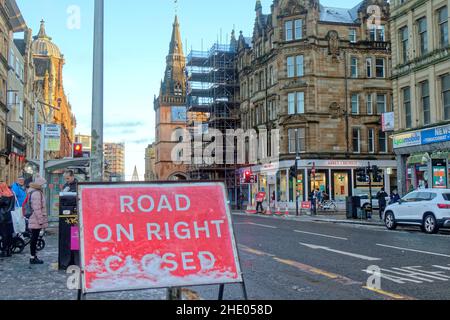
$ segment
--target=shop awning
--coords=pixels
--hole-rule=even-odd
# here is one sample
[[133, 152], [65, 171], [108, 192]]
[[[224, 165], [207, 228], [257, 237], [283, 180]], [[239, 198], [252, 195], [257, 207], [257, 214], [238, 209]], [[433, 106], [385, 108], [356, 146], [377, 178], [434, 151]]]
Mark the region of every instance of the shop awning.
[[424, 164], [428, 162], [431, 159], [429, 154], [427, 153], [417, 153], [419, 154], [414, 154], [409, 157], [407, 161], [407, 164]]
[[450, 151], [440, 151], [433, 153], [431, 156], [432, 159], [440, 159], [444, 160], [445, 159], [450, 159]]

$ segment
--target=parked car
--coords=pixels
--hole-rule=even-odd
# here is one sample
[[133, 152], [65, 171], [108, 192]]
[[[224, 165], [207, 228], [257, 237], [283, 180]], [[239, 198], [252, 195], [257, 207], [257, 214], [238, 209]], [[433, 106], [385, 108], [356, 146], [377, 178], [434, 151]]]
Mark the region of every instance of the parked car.
[[450, 228], [450, 189], [421, 189], [408, 194], [397, 203], [388, 206], [385, 211], [384, 216], [385, 225], [388, 229], [393, 230], [399, 225], [413, 225], [420, 226], [423, 232], [430, 234], [437, 233], [440, 228]]

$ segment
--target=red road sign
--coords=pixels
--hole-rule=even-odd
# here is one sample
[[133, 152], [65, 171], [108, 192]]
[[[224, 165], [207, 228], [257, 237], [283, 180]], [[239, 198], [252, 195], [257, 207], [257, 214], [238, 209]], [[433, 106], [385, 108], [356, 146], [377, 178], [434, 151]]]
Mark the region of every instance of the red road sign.
[[266, 197], [266, 193], [264, 192], [259, 192], [256, 196], [256, 202], [264, 202]]
[[311, 209], [311, 202], [302, 202], [301, 204], [301, 208], [304, 209]]
[[174, 287], [243, 282], [232, 227], [230, 211], [226, 201], [225, 188], [221, 183], [187, 183], [185, 184], [133, 184], [113, 184], [109, 185], [79, 184], [80, 202], [80, 219], [81, 255], [83, 275], [83, 293]]

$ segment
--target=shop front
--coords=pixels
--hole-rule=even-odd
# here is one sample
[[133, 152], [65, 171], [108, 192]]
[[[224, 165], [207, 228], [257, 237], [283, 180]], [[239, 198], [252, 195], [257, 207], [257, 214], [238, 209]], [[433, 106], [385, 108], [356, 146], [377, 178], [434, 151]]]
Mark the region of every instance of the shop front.
[[450, 188], [449, 178], [450, 172], [449, 160], [450, 156], [450, 125], [446, 125], [432, 128], [399, 134], [394, 136], [394, 150], [397, 156], [398, 176], [399, 191], [401, 195], [420, 188]]
[[388, 192], [397, 187], [395, 186], [396, 177], [396, 161], [392, 160], [300, 160], [298, 164], [299, 171], [296, 178], [289, 176], [289, 169], [295, 164], [294, 160], [291, 161], [283, 161], [276, 165], [255, 166], [247, 169], [251, 171], [258, 176], [258, 182], [248, 187], [249, 195], [249, 199], [253, 199], [258, 192], [262, 191], [266, 192], [268, 197], [275, 197], [275, 202], [282, 206], [288, 205], [291, 209], [295, 208], [295, 199], [298, 197], [299, 202], [309, 201], [312, 190], [319, 190], [325, 193], [330, 199], [344, 203], [348, 196], [368, 194], [369, 190], [369, 183], [359, 183], [356, 179], [356, 169], [370, 165], [377, 165], [383, 172], [383, 181], [380, 183], [374, 183], [372, 192], [375, 193], [384, 186]]

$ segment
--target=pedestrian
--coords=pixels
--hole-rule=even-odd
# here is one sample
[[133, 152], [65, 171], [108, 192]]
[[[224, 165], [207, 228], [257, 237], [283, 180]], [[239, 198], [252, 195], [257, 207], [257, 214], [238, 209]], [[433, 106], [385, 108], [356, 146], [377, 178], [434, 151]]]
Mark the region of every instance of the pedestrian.
[[386, 203], [387, 205], [386, 198], [390, 196], [386, 193], [384, 188], [381, 188], [381, 189], [377, 194], [376, 196], [378, 200], [379, 208], [379, 216], [381, 221], [383, 218], [383, 214], [386, 208]]
[[17, 201], [15, 203], [15, 208], [22, 208], [27, 195], [25, 181], [24, 177], [20, 176], [17, 180], [12, 186], [11, 189], [15, 196]]
[[78, 181], [75, 177], [74, 171], [72, 170], [66, 170], [64, 174], [64, 178], [66, 182], [66, 183], [63, 188], [63, 192], [66, 192], [77, 193], [77, 189]]
[[398, 191], [397, 189], [394, 189], [391, 194], [390, 197], [390, 204], [394, 204], [399, 202], [400, 198], [400, 194], [399, 196]]
[[30, 184], [29, 195], [29, 200], [31, 204], [32, 214], [29, 219], [29, 228], [31, 232], [30, 253], [30, 264], [43, 264], [44, 262], [37, 257], [36, 250], [38, 240], [41, 230], [48, 228], [48, 220], [46, 204], [45, 198], [43, 190], [44, 186], [47, 182], [44, 178], [38, 177]]
[[13, 222], [11, 212], [15, 207], [15, 198], [13, 193], [5, 182], [0, 182], [0, 234], [2, 238], [1, 242], [0, 251], [1, 249], [0, 257], [12, 257], [12, 241], [14, 230]]
[[257, 204], [256, 209], [257, 213], [264, 213], [263, 203], [265, 199], [266, 195], [265, 192], [259, 192], [256, 197], [256, 202]]
[[314, 190], [310, 193], [311, 209], [311, 215], [315, 215], [317, 212], [317, 192], [318, 191]]

